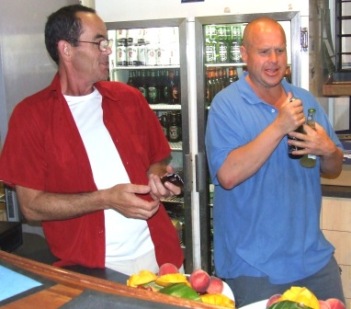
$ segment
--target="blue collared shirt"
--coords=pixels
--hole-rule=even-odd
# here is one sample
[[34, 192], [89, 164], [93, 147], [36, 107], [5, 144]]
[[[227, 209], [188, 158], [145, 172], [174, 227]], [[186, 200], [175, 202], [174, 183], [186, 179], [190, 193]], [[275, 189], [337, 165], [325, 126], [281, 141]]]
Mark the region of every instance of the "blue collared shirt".
[[[333, 246], [324, 237], [320, 229], [321, 188], [320, 181], [320, 163], [318, 158], [315, 168], [303, 168], [297, 160], [289, 159], [287, 151], [287, 136], [283, 138], [269, 158], [255, 174], [231, 190], [224, 189], [219, 184], [216, 174], [226, 158], [231, 151], [248, 143], [257, 137], [277, 116], [278, 110], [258, 98], [245, 79], [245, 75], [216, 95], [210, 108], [206, 132], [206, 147], [211, 177], [215, 187], [213, 216], [214, 228], [214, 255], [216, 275], [225, 278], [234, 278], [240, 276], [268, 276], [272, 283], [287, 283], [310, 276], [327, 264], [334, 250]], [[293, 96], [302, 100], [305, 114], [309, 108], [316, 108], [316, 120], [338, 146], [342, 147], [323, 109], [309, 91], [294, 86], [283, 80], [282, 84], [286, 92], [292, 92]]]

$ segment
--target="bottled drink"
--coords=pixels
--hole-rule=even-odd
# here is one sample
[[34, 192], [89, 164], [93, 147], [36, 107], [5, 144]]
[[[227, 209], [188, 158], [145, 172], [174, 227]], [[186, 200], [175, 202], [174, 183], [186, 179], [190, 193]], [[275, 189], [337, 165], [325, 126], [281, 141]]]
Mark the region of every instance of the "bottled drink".
[[[294, 159], [300, 159], [304, 156], [300, 155], [296, 155], [292, 154], [292, 152], [297, 150], [301, 150], [302, 148], [292, 145], [288, 145], [288, 152], [289, 158]], [[300, 125], [295, 131], [296, 132], [305, 134], [303, 127], [303, 125]], [[292, 137], [288, 135], [288, 139], [294, 140], [298, 140], [294, 137]], [[290, 100], [294, 100], [293, 98]]]
[[129, 76], [128, 79], [127, 84], [133, 87], [136, 87], [136, 72], [134, 70], [130, 70], [129, 72]]
[[241, 61], [240, 47], [241, 43], [241, 27], [239, 26], [234, 25], [232, 26], [231, 39], [231, 43], [230, 47], [229, 56], [231, 62], [237, 63]]
[[146, 65], [146, 47], [145, 42], [143, 38], [139, 39], [138, 38], [137, 61], [137, 65], [142, 65], [140, 66]]
[[169, 129], [168, 118], [167, 114], [162, 114], [159, 119], [160, 119], [160, 123], [163, 130], [164, 134], [168, 141], [169, 137], [169, 131], [168, 133]]
[[142, 70], [141, 73], [140, 79], [138, 81], [138, 88], [141, 93], [142, 93], [146, 100], [147, 98], [148, 100], [147, 89], [147, 79], [145, 70]]
[[149, 104], [156, 104], [160, 102], [158, 100], [159, 96], [157, 84], [156, 74], [155, 70], [151, 70], [151, 74], [149, 78], [148, 77], [147, 95]]
[[238, 76], [237, 71], [235, 67], [230, 67], [229, 70], [229, 79], [228, 83], [230, 84], [238, 80]]
[[205, 62], [208, 63], [216, 63], [216, 26], [212, 25], [208, 25], [206, 26], [205, 27]]
[[[304, 155], [300, 160], [300, 164], [305, 167], [311, 168], [315, 166], [316, 164], [316, 157], [315, 155], [307, 154], [309, 155]], [[306, 120], [307, 125], [314, 129], [315, 129], [315, 114], [316, 110], [313, 108], [309, 108], [308, 111], [307, 122]]]
[[217, 29], [217, 48], [218, 62], [220, 63], [224, 63], [228, 62], [228, 49], [226, 37], [226, 26], [218, 26]]
[[170, 91], [171, 96], [170, 101], [169, 103], [174, 104], [179, 104], [180, 102], [180, 78], [179, 73], [180, 73], [178, 69], [175, 70], [174, 80], [172, 81], [171, 88], [171, 93]]
[[172, 142], [176, 142], [180, 141], [181, 135], [181, 127], [179, 122], [179, 119], [176, 112], [171, 112], [169, 120], [169, 132], [168, 130], [169, 137], [169, 141]]
[[206, 79], [205, 96], [205, 100], [208, 105], [210, 104], [213, 98], [213, 87], [214, 89], [213, 80], [213, 70], [212, 68], [208, 68], [206, 71]]
[[138, 61], [138, 46], [132, 42], [128, 42], [127, 49], [127, 65], [132, 66], [133, 66], [137, 65]]
[[172, 70], [161, 70], [161, 82], [160, 97], [161, 103], [170, 103], [171, 99], [171, 91], [172, 87], [171, 80], [171, 75], [173, 80], [174, 78], [174, 71]]
[[126, 38], [122, 38], [118, 40], [118, 42], [116, 50], [117, 65], [122, 66], [126, 66], [127, 64], [127, 44], [127, 40]]

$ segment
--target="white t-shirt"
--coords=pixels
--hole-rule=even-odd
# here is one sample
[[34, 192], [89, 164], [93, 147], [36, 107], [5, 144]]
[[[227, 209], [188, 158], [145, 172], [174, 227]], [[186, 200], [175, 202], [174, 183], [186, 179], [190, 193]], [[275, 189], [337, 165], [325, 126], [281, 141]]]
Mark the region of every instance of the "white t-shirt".
[[[83, 96], [64, 96], [67, 102], [74, 118], [87, 152], [92, 170], [95, 183], [98, 189], [105, 189], [121, 183], [130, 183], [128, 175], [122, 162], [118, 151], [114, 144], [108, 131], [103, 122], [102, 99], [101, 94], [95, 89], [91, 94]], [[154, 247], [146, 221], [142, 220], [127, 218], [115, 210], [109, 209], [104, 211], [105, 217], [106, 249], [105, 265], [113, 269], [113, 263], [136, 258], [154, 249]]]

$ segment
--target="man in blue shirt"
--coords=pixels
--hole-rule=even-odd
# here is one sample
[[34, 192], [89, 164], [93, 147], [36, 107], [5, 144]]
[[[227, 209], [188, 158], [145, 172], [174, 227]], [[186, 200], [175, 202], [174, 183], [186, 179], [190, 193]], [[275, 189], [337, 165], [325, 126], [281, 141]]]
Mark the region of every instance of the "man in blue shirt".
[[[288, 83], [284, 78], [287, 65], [286, 39], [284, 30], [275, 20], [264, 17], [253, 21], [246, 26], [241, 49], [242, 57], [247, 66], [247, 73], [215, 96], [210, 109], [206, 133], [206, 147], [211, 177], [215, 186], [214, 207], [214, 255], [216, 275], [225, 279], [234, 291], [237, 307], [268, 298], [273, 294], [282, 293], [291, 286], [306, 286], [320, 299], [338, 298], [344, 302], [339, 269], [333, 256], [334, 247], [325, 239], [320, 229], [321, 192], [320, 175], [336, 177], [341, 173], [343, 156], [340, 143], [322, 108], [309, 92]], [[293, 152], [294, 155], [316, 155], [316, 165], [312, 168], [303, 167], [297, 159], [288, 158], [288, 144], [302, 148]], [[293, 131], [305, 122], [308, 108], [316, 109], [316, 124], [314, 129], [304, 125], [305, 135]], [[297, 140], [288, 140], [287, 135], [297, 138]]]

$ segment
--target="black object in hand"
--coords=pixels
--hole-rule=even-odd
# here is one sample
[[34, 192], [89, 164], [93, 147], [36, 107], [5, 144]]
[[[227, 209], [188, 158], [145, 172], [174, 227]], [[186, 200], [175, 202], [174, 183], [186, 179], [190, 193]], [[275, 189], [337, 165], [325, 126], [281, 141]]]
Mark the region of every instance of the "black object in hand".
[[168, 174], [164, 176], [161, 178], [161, 182], [164, 184], [165, 182], [169, 182], [179, 187], [181, 187], [185, 184], [184, 183], [182, 179], [178, 174], [172, 173], [173, 174]]

